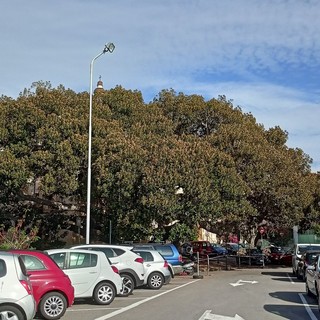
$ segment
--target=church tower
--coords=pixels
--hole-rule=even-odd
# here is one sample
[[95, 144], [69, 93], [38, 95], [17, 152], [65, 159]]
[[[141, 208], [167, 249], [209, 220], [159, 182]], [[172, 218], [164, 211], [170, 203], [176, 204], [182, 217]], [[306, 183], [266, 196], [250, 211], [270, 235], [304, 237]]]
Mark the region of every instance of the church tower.
[[101, 74], [99, 77], [99, 81], [97, 82], [97, 86], [95, 90], [94, 91], [95, 95], [97, 93], [101, 93], [104, 92], [103, 83], [101, 79]]

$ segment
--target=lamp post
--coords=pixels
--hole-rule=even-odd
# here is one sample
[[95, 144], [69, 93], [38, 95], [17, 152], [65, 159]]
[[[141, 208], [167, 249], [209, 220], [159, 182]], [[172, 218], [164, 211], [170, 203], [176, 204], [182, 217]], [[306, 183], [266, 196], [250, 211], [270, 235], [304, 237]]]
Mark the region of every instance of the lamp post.
[[88, 151], [88, 163], [87, 186], [87, 206], [86, 229], [86, 244], [90, 244], [90, 204], [91, 198], [90, 200], [91, 194], [91, 155], [92, 133], [92, 111], [93, 89], [93, 66], [96, 59], [107, 52], [113, 53], [115, 46], [113, 43], [107, 43], [104, 48], [103, 51], [93, 58], [90, 64], [90, 91], [89, 114], [89, 124]]

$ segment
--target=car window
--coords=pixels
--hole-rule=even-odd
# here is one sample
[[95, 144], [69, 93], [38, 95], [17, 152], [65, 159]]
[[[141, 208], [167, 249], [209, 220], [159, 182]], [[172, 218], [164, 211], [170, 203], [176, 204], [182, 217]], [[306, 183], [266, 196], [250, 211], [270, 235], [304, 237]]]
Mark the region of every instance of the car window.
[[138, 254], [142, 257], [145, 262], [155, 261], [154, 260], [153, 255], [149, 252], [145, 251], [133, 251]]
[[145, 245], [139, 246], [140, 245], [136, 245], [135, 244], [134, 249], [141, 250], [154, 250], [156, 249], [152, 246]]
[[154, 248], [164, 256], [173, 256], [174, 254], [172, 248], [169, 246], [159, 246], [155, 245]]
[[114, 252], [115, 252], [116, 256], [120, 256], [126, 252], [122, 249], [117, 248], [113, 248]]
[[91, 247], [87, 249], [91, 250], [100, 251], [104, 253], [107, 258], [111, 258], [116, 256], [116, 255], [113, 249], [112, 248], [100, 247]]
[[28, 255], [21, 255], [21, 258], [23, 261], [27, 270], [45, 270], [46, 268], [45, 266], [37, 257]]
[[70, 269], [77, 268], [82, 268], [93, 267], [97, 265], [97, 255], [95, 254], [88, 253], [70, 252], [70, 258], [69, 267]]
[[61, 269], [65, 269], [66, 265], [65, 267], [65, 260], [66, 254], [65, 252], [61, 252], [59, 253], [55, 253], [50, 255], [50, 256], [56, 263]]
[[0, 277], [2, 277], [6, 275], [7, 271], [6, 264], [4, 260], [2, 259], [0, 259]]

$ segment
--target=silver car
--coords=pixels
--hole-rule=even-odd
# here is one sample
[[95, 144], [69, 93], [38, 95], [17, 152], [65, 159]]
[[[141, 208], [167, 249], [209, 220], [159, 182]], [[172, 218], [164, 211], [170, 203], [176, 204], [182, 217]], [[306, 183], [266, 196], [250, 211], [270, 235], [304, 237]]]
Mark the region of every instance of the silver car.
[[144, 262], [143, 262], [145, 270], [145, 279], [144, 284], [148, 286], [151, 289], [161, 289], [162, 285], [170, 282], [171, 278], [171, 273], [169, 269], [169, 264], [158, 251], [155, 250], [137, 249], [132, 250], [143, 258]]
[[315, 260], [313, 264], [307, 266], [306, 271], [306, 292], [309, 296], [313, 296], [317, 298], [318, 300], [318, 307], [320, 312], [320, 297], [319, 293], [320, 287], [320, 255], [318, 255]]
[[21, 258], [16, 254], [8, 252], [0, 252], [0, 279], [1, 283], [0, 290], [0, 319], [25, 320], [30, 320], [34, 318], [36, 311], [36, 304], [32, 292], [32, 287], [26, 272], [26, 269]]

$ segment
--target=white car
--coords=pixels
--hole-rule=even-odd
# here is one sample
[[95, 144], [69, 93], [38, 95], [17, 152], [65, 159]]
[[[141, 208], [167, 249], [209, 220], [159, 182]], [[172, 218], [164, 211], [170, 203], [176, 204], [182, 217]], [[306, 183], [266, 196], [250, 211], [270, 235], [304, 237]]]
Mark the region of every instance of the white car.
[[123, 293], [123, 283], [116, 267], [111, 265], [106, 256], [101, 251], [94, 251], [67, 249], [51, 249], [46, 251], [50, 256], [69, 277], [75, 290], [74, 294], [75, 298], [85, 298], [92, 297], [97, 304], [106, 305], [110, 304], [114, 300], [115, 296]]
[[154, 250], [135, 249], [134, 251], [138, 254], [144, 259], [145, 275], [145, 280], [144, 284], [148, 286], [151, 289], [159, 289], [165, 284], [169, 283], [171, 279], [171, 273], [169, 269], [169, 264], [158, 251]]
[[36, 304], [32, 292], [32, 287], [26, 272], [26, 269], [21, 258], [17, 255], [9, 252], [0, 252], [0, 280], [1, 284], [0, 295], [0, 319], [29, 320], [34, 318], [36, 311]]
[[297, 276], [298, 275], [297, 270], [298, 272], [298, 264], [301, 258], [303, 253], [304, 253], [308, 250], [320, 250], [320, 244], [304, 243], [297, 243], [299, 244], [295, 244], [293, 251], [292, 258], [292, 270], [293, 274]]
[[145, 277], [145, 271], [143, 263], [143, 259], [138, 255], [132, 251], [133, 247], [127, 246], [100, 244], [83, 245], [74, 246], [70, 249], [83, 249], [90, 250], [101, 251], [108, 257], [112, 264], [118, 268], [120, 275], [123, 280], [123, 294], [127, 295], [131, 294], [134, 288], [144, 285]]

